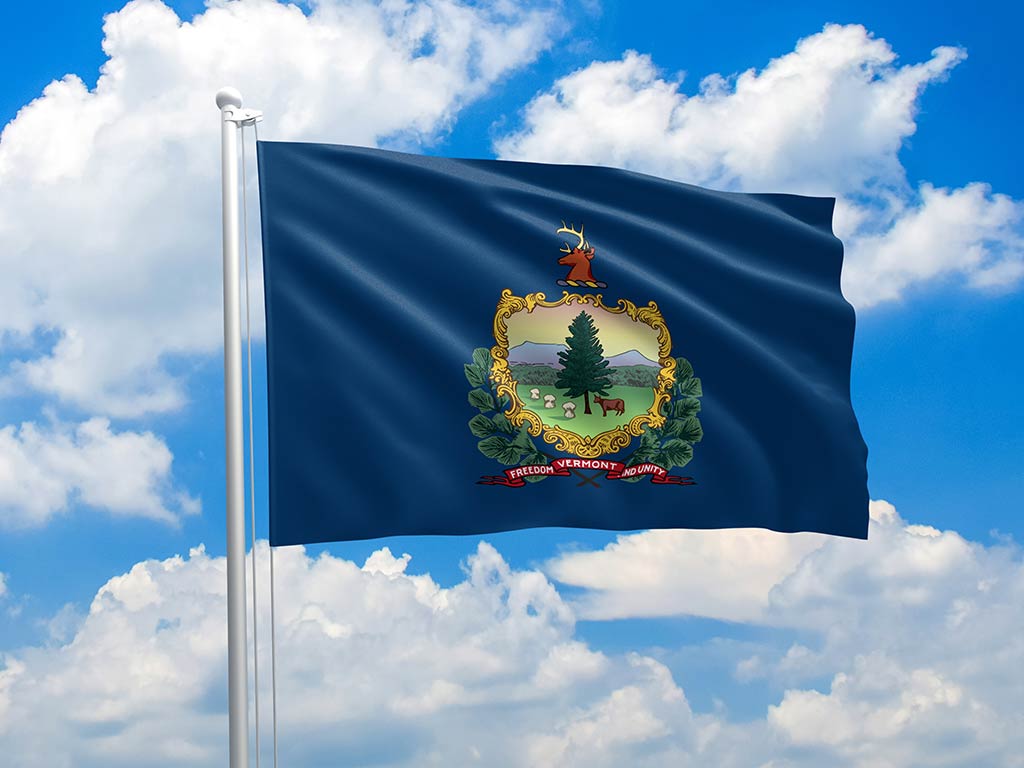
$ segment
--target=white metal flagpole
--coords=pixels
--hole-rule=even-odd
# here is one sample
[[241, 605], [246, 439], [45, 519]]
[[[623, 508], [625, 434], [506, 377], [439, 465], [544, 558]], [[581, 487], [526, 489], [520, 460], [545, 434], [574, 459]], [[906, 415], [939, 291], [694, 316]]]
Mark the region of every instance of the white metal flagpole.
[[229, 768], [248, 768], [248, 684], [245, 584], [245, 545], [240, 307], [238, 172], [237, 137], [242, 100], [239, 92], [232, 88], [223, 88], [216, 94], [216, 104], [221, 111], [222, 129], [223, 292], [226, 456], [227, 586], [228, 627], [229, 745]]

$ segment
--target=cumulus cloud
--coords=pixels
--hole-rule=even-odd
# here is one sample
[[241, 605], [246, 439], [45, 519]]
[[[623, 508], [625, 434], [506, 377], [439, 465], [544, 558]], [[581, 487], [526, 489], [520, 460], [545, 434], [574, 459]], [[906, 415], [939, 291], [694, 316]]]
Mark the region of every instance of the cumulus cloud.
[[550, 42], [552, 0], [528, 3], [433, 1], [419, 3], [336, 0], [314, 3], [308, 15], [292, 4], [255, 0], [215, 3], [186, 23], [158, 0], [135, 0], [105, 19], [103, 47], [108, 57], [92, 90], [75, 74], [53, 82], [6, 126], [0, 136], [0, 300], [0, 353], [8, 351], [7, 371], [0, 370], [0, 393], [31, 388], [93, 413], [127, 417], [179, 408], [186, 399], [183, 381], [172, 369], [183, 356], [214, 352], [220, 344], [218, 130], [213, 95], [224, 83], [239, 86], [249, 103], [267, 111], [262, 136], [284, 140], [326, 140], [367, 145], [429, 141], [450, 125], [459, 109], [510, 70], [531, 60]]
[[[961, 686], [929, 668], [907, 668], [880, 654], [856, 657], [851, 673], [840, 673], [833, 678], [828, 693], [811, 690], [788, 690], [779, 704], [769, 708], [768, 721], [789, 743], [801, 748], [826, 748], [851, 765], [878, 768], [894, 768], [919, 763], [921, 743], [945, 743], [949, 750], [941, 762], [932, 764], [959, 765], [974, 764], [980, 755], [976, 747], [978, 742], [996, 743], [1010, 734], [999, 732], [998, 716], [983, 703], [970, 697]], [[963, 744], [973, 747], [961, 752]]]
[[172, 474], [172, 455], [165, 443], [151, 432], [114, 431], [107, 419], [94, 418], [75, 425], [56, 423], [40, 426], [32, 421], [0, 428], [0, 528], [23, 528], [42, 525], [55, 515], [66, 511], [73, 502], [106, 511], [115, 516], [134, 516], [175, 523], [184, 515], [200, 512], [200, 502], [174, 486]]
[[[785, 766], [789, 768], [965, 765], [1020, 766], [1019, 698], [1024, 678], [1024, 622], [1019, 609], [1024, 592], [1021, 552], [1014, 544], [982, 546], [951, 532], [907, 523], [885, 502], [875, 502], [870, 541], [827, 539], [775, 579], [759, 620], [775, 625], [750, 664], [749, 643], [733, 646], [711, 639], [749, 673], [708, 712], [694, 707], [680, 684], [699, 670], [669, 670], [666, 650], [602, 653], [580, 638], [573, 607], [541, 572], [513, 570], [494, 548], [482, 542], [466, 562], [463, 581], [444, 589], [427, 574], [409, 573], [410, 557], [381, 549], [360, 565], [326, 554], [312, 558], [301, 547], [276, 550], [280, 734], [286, 764], [333, 764], [342, 753], [353, 763], [398, 766], [462, 765], [525, 766]], [[34, 765], [46, 753], [49, 766], [137, 765], [141, 753], [155, 766], [218, 765], [225, 761], [225, 563], [197, 547], [187, 557], [143, 562], [100, 587], [87, 613], [63, 622], [46, 645], [7, 651], [0, 666], [0, 740], [12, 766]], [[759, 715], [731, 718], [729, 695], [747, 698], [744, 682], [757, 680], [771, 695]], [[267, 549], [259, 545], [261, 626], [268, 627]], [[735, 545], [725, 545], [720, 556], [746, 577]], [[268, 686], [265, 637], [261, 681]], [[680, 592], [705, 584], [679, 582]]]
[[767, 673], [788, 684], [830, 674], [856, 657], [878, 650], [909, 671], [927, 669], [982, 699], [1001, 716], [1015, 710], [1013, 688], [1020, 685], [1019, 670], [1024, 662], [1024, 642], [1019, 638], [1022, 619], [1016, 607], [1024, 594], [1024, 567], [1019, 546], [1003, 543], [988, 547], [967, 540], [954, 531], [941, 531], [929, 526], [905, 523], [891, 506], [877, 501], [869, 541], [861, 546], [853, 540], [834, 540], [812, 553], [768, 594], [767, 623], [820, 633], [820, 640], [794, 655], [791, 648], [767, 655]]
[[695, 96], [684, 95], [681, 79], [665, 79], [649, 56], [630, 51], [620, 60], [594, 63], [557, 81], [551, 91], [537, 96], [525, 109], [522, 128], [497, 140], [496, 149], [505, 158], [567, 163], [603, 163], [725, 189], [762, 192], [775, 191], [839, 197], [835, 228], [849, 248], [843, 287], [850, 299], [862, 307], [901, 297], [909, 286], [949, 275], [963, 275], [973, 286], [990, 288], [1015, 284], [1024, 272], [1023, 205], [978, 183], [954, 190], [910, 186], [897, 153], [915, 131], [919, 96], [925, 87], [944, 79], [967, 54], [960, 48], [938, 47], [925, 62], [898, 65], [892, 46], [858, 26], [829, 25], [759, 71], [751, 69], [729, 78], [715, 73], [703, 79]]
[[[810, 556], [824, 546], [837, 547], [843, 539], [812, 533], [785, 534], [763, 529], [727, 529], [719, 530], [650, 530], [635, 534], [621, 534], [602, 550], [577, 550], [565, 552], [545, 564], [545, 570], [557, 581], [583, 590], [573, 606], [582, 619], [601, 620], [688, 615], [737, 622], [771, 622], [772, 609], [780, 605], [774, 591], [797, 573]], [[894, 507], [886, 501], [870, 501], [871, 538], [881, 535], [879, 525], [889, 526], [899, 519]], [[862, 541], [849, 541], [850, 552], [862, 551]]]
[[958, 189], [940, 189], [923, 183], [918, 192], [918, 203], [895, 215], [879, 232], [857, 231], [850, 239], [847, 251], [851, 266], [844, 276], [844, 289], [851, 298], [865, 304], [897, 299], [915, 283], [957, 273], [965, 275], [972, 286], [984, 289], [1016, 284], [1024, 274], [1024, 205], [1004, 195], [992, 193], [988, 184], [973, 183]]
[[582, 618], [601, 620], [632, 617], [653, 617], [685, 614], [732, 621], [752, 621], [763, 617], [771, 589], [794, 570], [807, 555], [822, 546], [827, 537], [816, 534], [784, 534], [758, 529], [736, 529], [728, 530], [665, 530], [622, 535], [602, 550], [568, 552], [549, 562], [546, 569], [558, 582], [586, 589], [575, 607]]
[[[905, 522], [889, 502], [873, 501], [868, 541], [815, 537], [795, 552], [783, 536], [764, 531], [720, 531], [716, 541], [705, 540], [705, 532], [649, 532], [621, 537], [601, 551], [565, 554], [548, 565], [548, 572], [586, 590], [575, 606], [594, 618], [660, 615], [699, 615], [747, 621], [776, 628], [781, 634], [752, 653], [749, 647], [734, 646], [734, 678], [742, 684], [756, 680], [783, 691], [779, 702], [770, 706], [759, 737], [783, 743], [774, 747], [783, 765], [901, 766], [906, 765], [1015, 765], [1020, 742], [1016, 702], [1024, 659], [1021, 616], [1016, 607], [1024, 595], [1024, 567], [1019, 546], [1003, 543], [987, 547], [951, 532]], [[749, 584], [763, 579], [759, 589], [748, 589], [737, 603], [735, 584]], [[630, 584], [631, 574], [648, 584], [649, 596]], [[725, 608], [716, 606], [715, 595], [723, 593]]]
[[637, 673], [641, 684], [624, 685], [586, 707], [556, 718], [554, 729], [540, 734], [531, 734], [526, 741], [526, 765], [542, 768], [558, 768], [562, 766], [616, 766], [627, 765], [660, 766], [677, 765], [698, 744], [698, 733], [709, 726], [696, 722], [682, 691], [664, 666], [651, 658], [632, 654], [627, 657], [628, 665]]
[[[938, 622], [962, 623], [974, 599], [990, 595], [995, 586], [1018, 588], [999, 574], [1017, 574], [1019, 552], [1012, 546], [986, 548], [965, 539], [955, 532], [906, 523], [889, 502], [875, 499], [871, 503], [868, 541], [812, 534], [782, 534], [762, 529], [700, 530], [656, 530], [620, 535], [602, 550], [565, 552], [547, 563], [544, 570], [557, 581], [583, 590], [572, 604], [580, 618], [599, 620], [662, 616], [694, 616], [805, 629], [827, 627], [833, 640], [848, 632], [848, 636], [862, 638], [864, 630], [877, 625], [884, 634], [898, 612], [916, 610]], [[876, 598], [894, 610], [881, 624], [869, 620], [867, 611], [877, 618], [880, 608]]]

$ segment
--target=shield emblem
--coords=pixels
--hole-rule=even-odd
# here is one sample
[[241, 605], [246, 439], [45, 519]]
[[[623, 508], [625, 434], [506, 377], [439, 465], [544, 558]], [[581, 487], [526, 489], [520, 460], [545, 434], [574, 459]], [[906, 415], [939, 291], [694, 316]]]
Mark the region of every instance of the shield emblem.
[[676, 367], [669, 330], [654, 301], [642, 307], [622, 298], [613, 306], [604, 305], [601, 295], [563, 292], [560, 299], [548, 302], [542, 292], [519, 297], [506, 290], [501, 294], [494, 320], [491, 375], [499, 395], [507, 397], [509, 404], [504, 416], [515, 426], [527, 425], [529, 434], [555, 446], [556, 450], [586, 458], [612, 454], [625, 448], [648, 427], [659, 428], [664, 422], [663, 406], [669, 401]]

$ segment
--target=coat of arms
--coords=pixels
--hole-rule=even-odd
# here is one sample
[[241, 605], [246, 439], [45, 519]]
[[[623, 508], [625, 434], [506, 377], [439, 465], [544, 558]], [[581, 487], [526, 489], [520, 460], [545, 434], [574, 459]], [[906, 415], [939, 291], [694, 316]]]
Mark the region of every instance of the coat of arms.
[[564, 245], [558, 263], [571, 269], [557, 285], [572, 288], [549, 300], [543, 291], [517, 296], [507, 289], [501, 292], [493, 322], [494, 346], [475, 350], [472, 362], [464, 366], [470, 386], [469, 403], [479, 411], [468, 423], [482, 453], [508, 467], [502, 475], [481, 477], [480, 483], [516, 487], [550, 477], [577, 477], [580, 486], [599, 486], [605, 480], [637, 481], [645, 477], [658, 484], [693, 485], [693, 478], [670, 475], [671, 470], [685, 466], [693, 457], [693, 447], [704, 435], [699, 420], [701, 385], [687, 359], [673, 356], [671, 333], [654, 301], [641, 305], [624, 298], [606, 304], [603, 294], [588, 292], [609, 287], [592, 275], [595, 251], [580, 228], [563, 223], [556, 231], [578, 237], [577, 246]]

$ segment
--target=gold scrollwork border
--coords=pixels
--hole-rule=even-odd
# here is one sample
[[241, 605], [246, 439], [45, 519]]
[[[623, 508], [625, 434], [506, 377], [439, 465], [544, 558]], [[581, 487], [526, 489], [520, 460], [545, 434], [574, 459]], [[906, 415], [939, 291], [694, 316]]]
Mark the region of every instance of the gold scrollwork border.
[[[660, 428], [666, 420], [661, 411], [663, 405], [670, 400], [670, 391], [675, 379], [676, 362], [671, 355], [671, 338], [663, 317], [654, 301], [641, 308], [627, 299], [619, 299], [615, 307], [603, 304], [601, 294], [571, 294], [565, 290], [557, 301], [547, 302], [545, 293], [532, 293], [522, 297], [516, 296], [508, 289], [503, 289], [498, 302], [493, 327], [496, 344], [491, 349], [492, 362], [491, 376], [499, 396], [507, 396], [511, 404], [504, 414], [514, 426], [528, 425], [529, 434], [541, 438], [557, 450], [585, 458], [595, 458], [617, 452], [628, 446], [634, 437], [641, 435], [645, 426]], [[644, 323], [656, 331], [658, 335], [660, 368], [653, 392], [653, 402], [647, 413], [633, 417], [628, 424], [593, 436], [582, 436], [558, 426], [545, 426], [539, 415], [528, 409], [518, 393], [508, 362], [509, 347], [507, 321], [514, 314], [524, 311], [531, 314], [536, 307], [556, 307], [565, 304], [590, 305], [613, 314], [625, 314], [636, 322]]]

